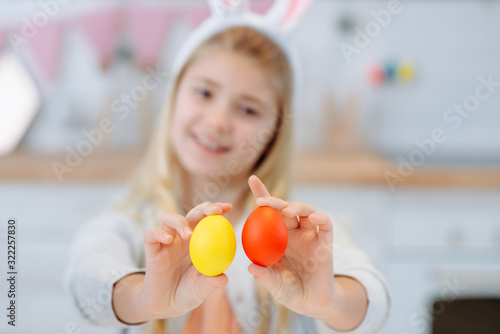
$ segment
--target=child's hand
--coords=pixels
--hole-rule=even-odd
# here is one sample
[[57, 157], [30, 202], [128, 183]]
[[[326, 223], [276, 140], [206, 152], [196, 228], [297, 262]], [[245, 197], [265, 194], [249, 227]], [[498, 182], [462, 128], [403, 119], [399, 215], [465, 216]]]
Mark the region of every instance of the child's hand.
[[[251, 176], [248, 181], [258, 206], [269, 206], [277, 210], [284, 219], [288, 232], [288, 244], [285, 254], [279, 262], [269, 267], [263, 267], [252, 263], [248, 269], [258, 282], [264, 286], [278, 302], [294, 312], [313, 317], [317, 317], [327, 310], [332, 309], [337, 294], [334, 283], [333, 260], [333, 225], [327, 215], [316, 213], [315, 208], [308, 204], [301, 202], [290, 203], [278, 198], [271, 197], [263, 183], [255, 176]], [[299, 223], [296, 216], [301, 218]], [[319, 226], [319, 233], [316, 231]]]
[[200, 220], [208, 215], [228, 213], [232, 209], [232, 205], [228, 203], [215, 203], [205, 202], [193, 208], [184, 218], [181, 214], [167, 213], [161, 217], [160, 227], [153, 228], [146, 232], [144, 238], [144, 244], [146, 256], [146, 272], [142, 289], [140, 296], [142, 303], [151, 315], [156, 319], [182, 315], [199, 306], [209, 294], [217, 288], [225, 286], [228, 282], [227, 276], [223, 274], [213, 277], [204, 276], [196, 270], [191, 261], [189, 253], [189, 241], [193, 230]]

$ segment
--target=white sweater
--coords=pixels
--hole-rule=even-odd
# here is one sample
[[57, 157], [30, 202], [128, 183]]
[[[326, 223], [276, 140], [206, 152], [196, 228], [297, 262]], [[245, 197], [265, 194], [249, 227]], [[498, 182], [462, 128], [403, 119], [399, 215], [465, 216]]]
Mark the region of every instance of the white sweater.
[[[141, 225], [131, 220], [124, 214], [113, 211], [107, 211], [79, 227], [74, 234], [68, 256], [68, 265], [62, 279], [66, 290], [71, 296], [82, 315], [91, 323], [104, 327], [126, 328], [125, 333], [149, 333], [152, 327], [153, 321], [135, 325], [125, 324], [118, 319], [113, 310], [111, 301], [113, 285], [126, 275], [138, 272], [145, 272], [145, 257], [143, 241], [144, 233], [155, 225], [155, 221]], [[365, 254], [353, 244], [346, 230], [339, 224], [332, 220], [334, 227], [333, 255], [334, 261], [334, 274], [353, 277], [365, 287], [369, 298], [368, 311], [361, 325], [352, 331], [341, 333], [350, 334], [376, 333], [383, 325], [388, 317], [390, 306], [390, 296], [387, 284], [383, 277], [373, 266]], [[254, 287], [254, 278], [247, 270], [250, 261], [246, 256], [241, 245], [241, 233], [244, 221], [250, 212], [245, 211], [242, 220], [235, 225], [235, 231], [237, 242], [237, 251], [233, 262], [225, 273], [229, 280], [226, 289], [230, 302], [244, 333], [254, 333], [258, 327], [259, 315]], [[289, 327], [292, 333], [338, 333], [319, 320], [289, 312]], [[169, 334], [181, 333], [190, 313], [167, 320], [167, 329]], [[271, 326], [276, 325], [278, 319], [276, 309], [271, 309]]]

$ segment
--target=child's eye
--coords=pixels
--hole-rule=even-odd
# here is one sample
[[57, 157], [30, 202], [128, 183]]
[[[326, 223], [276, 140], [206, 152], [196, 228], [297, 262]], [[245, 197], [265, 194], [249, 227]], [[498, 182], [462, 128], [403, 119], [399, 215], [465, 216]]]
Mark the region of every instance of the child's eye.
[[246, 107], [241, 107], [240, 109], [242, 113], [253, 116], [257, 115], [257, 112], [253, 109]]
[[201, 97], [204, 98], [210, 98], [212, 96], [211, 92], [208, 91], [208, 90], [201, 88], [197, 89], [196, 90], [196, 94]]

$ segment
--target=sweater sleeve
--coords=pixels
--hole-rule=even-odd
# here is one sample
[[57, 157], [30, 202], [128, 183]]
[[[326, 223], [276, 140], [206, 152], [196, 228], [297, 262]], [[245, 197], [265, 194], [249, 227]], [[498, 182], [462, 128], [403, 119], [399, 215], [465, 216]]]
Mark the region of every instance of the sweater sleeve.
[[382, 274], [374, 267], [367, 256], [362, 250], [355, 246], [347, 230], [343, 227], [341, 223], [334, 220], [332, 215], [328, 215], [332, 220], [334, 227], [333, 254], [334, 262], [334, 275], [339, 275], [352, 277], [362, 284], [366, 291], [368, 296], [368, 308], [365, 317], [359, 326], [351, 331], [336, 331], [317, 318], [316, 323], [319, 333], [344, 334], [365, 334], [378, 332], [386, 322], [389, 315], [391, 298], [388, 285]]
[[138, 267], [141, 262], [143, 234], [141, 227], [122, 214], [117, 212], [107, 211], [78, 227], [73, 236], [68, 255], [66, 268], [62, 278], [65, 291], [71, 296], [79, 312], [89, 323], [103, 327], [115, 327], [120, 328], [136, 326], [141, 326], [147, 323], [131, 324], [124, 323], [117, 318], [112, 305], [112, 294], [114, 284], [127, 275], [134, 273], [145, 273], [145, 268]]

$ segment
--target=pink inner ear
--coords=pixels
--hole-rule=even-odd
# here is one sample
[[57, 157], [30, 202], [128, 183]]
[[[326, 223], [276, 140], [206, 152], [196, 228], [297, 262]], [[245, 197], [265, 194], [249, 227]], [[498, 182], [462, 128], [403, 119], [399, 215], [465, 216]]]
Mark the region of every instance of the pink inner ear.
[[282, 22], [284, 23], [289, 22], [290, 22], [291, 19], [294, 18], [296, 10], [299, 0], [290, 0], [288, 9], [286, 14]]
[[305, 10], [308, 6], [311, 1], [312, 0], [290, 0], [289, 2], [289, 6], [285, 16], [282, 22], [282, 24], [287, 24], [298, 18]]

